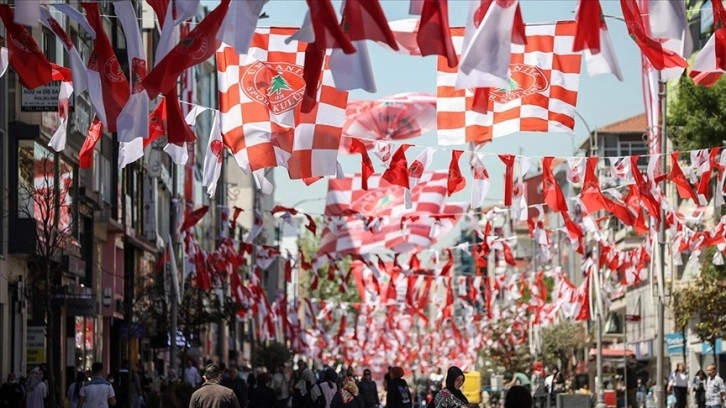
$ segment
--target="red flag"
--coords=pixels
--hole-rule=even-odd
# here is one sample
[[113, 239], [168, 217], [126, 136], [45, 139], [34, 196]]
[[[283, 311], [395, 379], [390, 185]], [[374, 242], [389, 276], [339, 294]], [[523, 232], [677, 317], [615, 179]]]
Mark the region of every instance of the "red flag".
[[52, 66], [45, 56], [32, 36], [24, 26], [14, 22], [14, 13], [8, 4], [0, 5], [0, 16], [6, 28], [8, 40], [7, 43], [9, 63], [13, 68], [17, 74], [21, 84], [28, 89], [34, 89], [47, 83], [52, 81]]
[[103, 132], [103, 123], [95, 116], [93, 121], [89, 128], [86, 138], [79, 152], [79, 167], [83, 169], [87, 169], [92, 167], [93, 157], [93, 152], [96, 144], [101, 137]]
[[503, 252], [505, 261], [508, 265], [512, 266], [516, 266], [516, 261], [513, 256], [511, 248], [507, 243], [503, 242], [502, 241]]
[[475, 88], [474, 93], [472, 104], [472, 110], [478, 113], [485, 114], [488, 112], [490, 88]]
[[182, 226], [180, 227], [180, 231], [184, 231], [196, 225], [204, 216], [208, 212], [209, 206], [205, 205], [193, 211], [185, 216]]
[[393, 155], [389, 168], [383, 173], [382, 178], [392, 184], [401, 186], [408, 189], [409, 185], [408, 166], [405, 154], [406, 150], [412, 145], [406, 144], [402, 144]]
[[196, 138], [192, 129], [186, 122], [180, 106], [177, 87], [175, 86], [164, 95], [164, 99], [166, 100], [167, 120], [166, 122], [167, 138], [168, 143], [181, 146], [186, 142], [194, 142]]
[[292, 260], [288, 258], [285, 264], [285, 278], [286, 282], [291, 283], [292, 281], [292, 271], [293, 269]]
[[[631, 171], [636, 185], [641, 197], [641, 201], [651, 217], [655, 217], [660, 222], [660, 204], [652, 194], [650, 188], [650, 183], [645, 180], [637, 164], [639, 157], [638, 155], [630, 157], [631, 161]], [[663, 156], [662, 160], [666, 160]]]
[[129, 99], [130, 93], [130, 84], [119, 63], [109, 40], [105, 32], [98, 3], [80, 3], [85, 10], [89, 24], [96, 31], [96, 37], [94, 41], [94, 48], [88, 63], [89, 67], [96, 66], [95, 71], [99, 72], [107, 127], [109, 132], [116, 132], [116, 120]]
[[375, 173], [374, 167], [372, 161], [369, 156], [366, 148], [364, 144], [358, 139], [351, 139], [351, 144], [349, 148], [349, 153], [360, 153], [362, 162], [361, 165], [362, 169], [361, 184], [363, 190], [368, 190], [368, 179], [371, 175]]
[[683, 199], [692, 199], [695, 204], [699, 204], [698, 198], [691, 185], [685, 176], [678, 162], [680, 152], [675, 152], [671, 154], [672, 160], [672, 167], [669, 179], [676, 185], [679, 196]]
[[624, 19], [629, 33], [643, 54], [650, 62], [656, 70], [662, 70], [666, 68], [683, 67], [687, 67], [687, 62], [678, 54], [668, 49], [664, 48], [661, 42], [649, 36], [646, 32], [642, 16], [636, 0], [620, 0]]
[[455, 193], [463, 189], [466, 185], [466, 180], [463, 176], [460, 169], [459, 162], [461, 156], [464, 151], [458, 150], [452, 150], [452, 157], [449, 166], [449, 175], [447, 189], [447, 195], [450, 196]]
[[346, 0], [343, 12], [343, 24], [347, 31], [347, 36], [351, 41], [368, 40], [372, 40], [385, 43], [394, 50], [398, 50], [398, 44], [389, 26], [385, 15], [378, 0]]
[[447, 0], [424, 0], [417, 37], [417, 42], [422, 56], [436, 55], [446, 56], [449, 68], [455, 68], [458, 64], [458, 58], [451, 39], [449, 25], [448, 7]]
[[176, 87], [178, 78], [186, 69], [203, 62], [215, 54], [221, 43], [216, 37], [229, 8], [230, 0], [222, 0], [220, 4], [213, 10], [162, 59], [147, 76], [142, 84], [152, 99], [162, 93], [166, 93]]
[[513, 188], [513, 176], [515, 156], [510, 154], [503, 154], [499, 156], [500, 160], [505, 164], [504, 183], [504, 206], [511, 206], [512, 202]]
[[440, 276], [445, 277], [449, 276], [450, 271], [453, 266], [454, 258], [452, 250], [448, 248], [444, 249], [447, 253], [447, 260], [446, 264], [442, 267], [440, 274]]
[[197, 281], [197, 285], [200, 290], [206, 291], [211, 288], [210, 278], [206, 264], [205, 254], [198, 247], [195, 256], [195, 262]]
[[169, 2], [170, 0], [146, 0], [148, 4], [152, 7], [159, 21], [159, 27], [163, 27]]
[[607, 207], [607, 203], [600, 189], [599, 182], [596, 176], [595, 171], [598, 161], [598, 157], [588, 157], [586, 163], [585, 174], [581, 193], [581, 197], [583, 204], [589, 213], [592, 214]]
[[594, 54], [600, 53], [600, 28], [602, 16], [602, 12], [599, 0], [579, 0], [578, 3], [576, 18], [576, 31], [573, 43], [573, 51], [582, 51], [588, 48]]
[[549, 156], [543, 158], [542, 164], [543, 178], [544, 202], [555, 212], [568, 212], [568, 207], [564, 195], [556, 180], [551, 168], [553, 159], [553, 157]]
[[166, 98], [164, 98], [149, 116], [149, 124], [148, 137], [144, 139], [143, 144], [145, 148], [159, 138], [166, 135], [167, 112], [166, 105]]

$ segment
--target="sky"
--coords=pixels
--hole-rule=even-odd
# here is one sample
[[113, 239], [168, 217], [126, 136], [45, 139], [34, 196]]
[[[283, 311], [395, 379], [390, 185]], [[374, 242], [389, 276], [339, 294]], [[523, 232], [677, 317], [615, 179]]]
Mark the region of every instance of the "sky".
[[[509, 153], [536, 156], [572, 156], [576, 149], [587, 137], [588, 131], [644, 112], [640, 71], [640, 52], [628, 34], [624, 23], [620, 19], [606, 18], [624, 78], [623, 83], [609, 75], [587, 77], [584, 65], [580, 78], [577, 111], [584, 119], [576, 118], [575, 134], [561, 133], [520, 133], [498, 138], [483, 147], [485, 153]], [[370, 41], [369, 51], [378, 90], [375, 94], [357, 90], [350, 92], [349, 100], [373, 99], [405, 92], [419, 92], [436, 93], [436, 57], [409, 56], [398, 54]], [[290, 180], [285, 169], [277, 168], [274, 173], [275, 199], [278, 203], [314, 214], [323, 214], [328, 181], [322, 180], [308, 187], [300, 180]], [[576, 0], [520, 0], [525, 23], [542, 23], [574, 19]], [[271, 17], [260, 21], [259, 25], [299, 27], [308, 7], [304, 0], [271, 0], [263, 9]], [[503, 166], [494, 155], [483, 160], [489, 171], [492, 182], [487, 205], [501, 201], [503, 186]], [[408, 13], [409, 0], [381, 0], [388, 21], [412, 18]], [[450, 26], [463, 26], [468, 13], [468, 0], [449, 0]], [[409, 162], [426, 146], [438, 146], [435, 131], [423, 136], [405, 141], [417, 145], [408, 151]], [[360, 155], [338, 157], [346, 173], [360, 172]], [[451, 157], [448, 149], [436, 152], [431, 170], [447, 169]], [[619, 0], [601, 0], [603, 12], [606, 16], [622, 16]], [[449, 201], [468, 201], [471, 191], [467, 188], [449, 199]], [[468, 174], [466, 154], [460, 162], [462, 171]], [[373, 159], [377, 172], [383, 171], [377, 160]], [[340, 10], [340, 1], [333, 0], [336, 10]]]

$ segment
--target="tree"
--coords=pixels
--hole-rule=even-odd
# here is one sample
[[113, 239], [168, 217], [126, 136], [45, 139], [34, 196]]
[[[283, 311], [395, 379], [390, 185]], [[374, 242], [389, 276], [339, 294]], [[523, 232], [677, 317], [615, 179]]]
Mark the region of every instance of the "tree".
[[557, 363], [562, 369], [565, 375], [570, 368], [568, 361], [577, 351], [588, 347], [589, 341], [589, 337], [585, 328], [581, 323], [568, 321], [564, 321], [553, 325], [543, 327], [541, 337], [542, 344], [543, 362], [546, 364], [552, 364]]
[[43, 326], [46, 343], [46, 378], [50, 386], [48, 392], [48, 406], [56, 406], [58, 389], [56, 385], [60, 367], [55, 367], [57, 327], [56, 319], [60, 317], [56, 310], [66, 295], [64, 291], [62, 257], [67, 254], [78, 252], [78, 244], [75, 234], [75, 222], [73, 218], [73, 205], [71, 192], [73, 185], [73, 169], [63, 163], [58, 163], [55, 156], [49, 152], [40, 152], [36, 149], [30, 152], [30, 157], [18, 166], [24, 167], [18, 174], [17, 200], [13, 200], [12, 211], [16, 211], [18, 218], [34, 220], [35, 249], [26, 257], [25, 295], [30, 301], [32, 312], [32, 320]]
[[252, 364], [256, 367], [267, 367], [268, 372], [272, 373], [276, 372], [279, 366], [291, 360], [292, 356], [292, 352], [286, 345], [276, 342], [270, 342], [272, 343], [260, 345], [256, 350], [255, 354], [252, 355]]
[[721, 79], [712, 87], [697, 86], [689, 77], [685, 76], [678, 83], [676, 89], [676, 96], [669, 105], [668, 118], [668, 133], [676, 149], [682, 151], [722, 146], [726, 133], [726, 80]]
[[515, 321], [511, 318], [503, 318], [498, 320], [492, 320], [490, 324], [488, 336], [489, 335], [493, 345], [484, 348], [481, 352], [480, 356], [482, 360], [488, 361], [510, 373], [520, 372], [527, 373], [531, 372], [532, 364], [534, 359], [526, 345], [526, 332], [522, 333], [520, 338], [512, 337], [512, 329]]

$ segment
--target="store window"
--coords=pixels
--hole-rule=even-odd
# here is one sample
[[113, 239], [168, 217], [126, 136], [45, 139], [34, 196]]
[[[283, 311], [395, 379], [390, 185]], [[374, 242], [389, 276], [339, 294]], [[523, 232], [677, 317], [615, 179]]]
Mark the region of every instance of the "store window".
[[37, 218], [36, 213], [39, 217], [46, 210], [50, 208], [51, 204], [41, 205], [43, 202], [43, 194], [47, 195], [48, 189], [52, 189], [54, 185], [54, 163], [53, 154], [48, 150], [31, 140], [20, 140], [18, 144], [18, 155], [17, 159], [18, 169], [18, 196], [17, 217], [21, 219], [28, 219]]
[[96, 318], [76, 316], [75, 319], [75, 366], [77, 371], [90, 371], [92, 365], [96, 360], [96, 353], [95, 340], [97, 336]]

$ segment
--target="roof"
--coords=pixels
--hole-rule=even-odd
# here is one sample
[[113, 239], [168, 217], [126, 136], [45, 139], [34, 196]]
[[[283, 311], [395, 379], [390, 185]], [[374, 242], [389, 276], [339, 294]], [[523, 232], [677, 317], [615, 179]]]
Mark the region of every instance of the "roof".
[[615, 122], [598, 129], [598, 132], [603, 133], [642, 133], [646, 131], [648, 126], [647, 122], [646, 115], [644, 113]]

